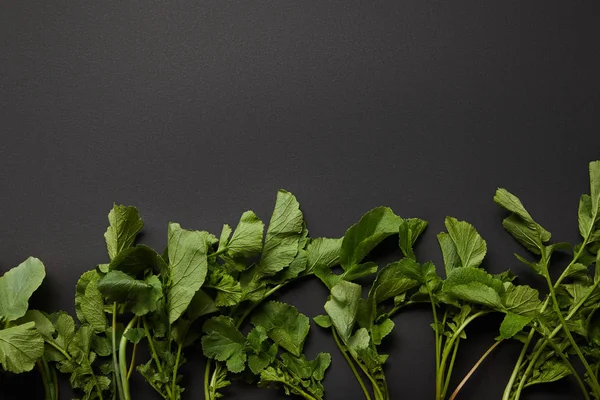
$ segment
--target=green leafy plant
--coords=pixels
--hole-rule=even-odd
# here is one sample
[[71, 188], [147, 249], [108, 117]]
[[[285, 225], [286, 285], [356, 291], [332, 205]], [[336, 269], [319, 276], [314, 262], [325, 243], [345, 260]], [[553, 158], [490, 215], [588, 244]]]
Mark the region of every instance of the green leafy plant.
[[49, 383], [53, 382], [51, 376], [47, 374], [47, 361], [43, 358], [44, 352], [44, 342], [40, 333], [35, 328], [35, 323], [24, 318], [28, 310], [30, 297], [41, 284], [45, 276], [45, 268], [41, 261], [36, 258], [30, 257], [18, 266], [5, 273], [0, 279], [0, 365], [3, 370], [13, 373], [20, 373], [32, 370], [37, 364], [44, 379], [46, 391], [50, 395], [56, 390], [54, 386], [48, 387]]
[[[206, 291], [213, 297], [221, 315], [219, 321], [229, 321], [237, 331], [241, 328], [256, 309], [275, 293], [290, 283], [314, 273], [314, 264], [311, 265], [306, 249], [309, 242], [308, 233], [298, 201], [291, 193], [281, 190], [277, 194], [275, 206], [265, 235], [264, 224], [252, 211], [246, 211], [241, 217], [235, 231], [228, 225], [224, 225], [217, 248], [209, 257], [209, 276]], [[213, 399], [221, 396], [220, 391], [230, 383], [229, 375], [240, 373], [243, 369], [241, 363], [226, 363], [219, 355], [205, 349], [205, 354], [215, 363], [208, 361], [205, 370], [205, 399]], [[300, 393], [281, 381], [287, 392], [319, 398], [323, 393], [310, 389], [308, 394]], [[205, 337], [203, 344], [216, 333], [211, 329], [218, 326], [209, 320], [204, 326]], [[280, 370], [271, 368], [260, 372], [262, 384], [268, 381], [265, 374]], [[316, 371], [324, 371], [323, 355], [315, 365]], [[301, 353], [289, 351], [295, 357], [302, 357]], [[320, 372], [313, 378], [321, 382]], [[272, 338], [278, 346], [286, 347]], [[302, 369], [304, 375], [308, 367]], [[237, 334], [238, 343], [242, 340]], [[262, 326], [269, 332], [268, 327]], [[253, 324], [257, 320], [252, 318]], [[280, 362], [279, 369], [283, 368]]]

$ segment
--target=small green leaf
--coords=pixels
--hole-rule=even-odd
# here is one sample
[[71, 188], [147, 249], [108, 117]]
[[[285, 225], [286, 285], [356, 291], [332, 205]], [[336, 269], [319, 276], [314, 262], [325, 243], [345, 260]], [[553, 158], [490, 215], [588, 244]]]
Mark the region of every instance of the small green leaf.
[[0, 316], [9, 321], [13, 321], [23, 316], [27, 312], [29, 299], [33, 293], [41, 284], [45, 276], [45, 271], [44, 266], [40, 260], [34, 257], [30, 257], [19, 265], [5, 273], [0, 279]]
[[421, 235], [428, 225], [427, 221], [416, 218], [410, 218], [402, 221], [399, 228], [399, 245], [401, 250], [405, 257], [407, 257], [416, 260], [416, 257], [414, 253], [413, 247], [418, 237]]
[[378, 274], [371, 288], [369, 295], [377, 304], [401, 294], [420, 285], [422, 281], [413, 279], [414, 275], [420, 272], [420, 265], [415, 261], [409, 258], [405, 258], [397, 262], [392, 263], [383, 268]]
[[502, 281], [485, 272], [486, 271], [477, 268], [467, 267], [463, 267], [451, 271], [443, 285], [443, 292], [462, 300], [490, 307], [501, 311], [505, 309], [500, 296], [504, 294], [504, 287]]
[[255, 256], [261, 252], [263, 245], [264, 224], [256, 215], [253, 211], [245, 211], [242, 215], [238, 224], [232, 236], [227, 245], [228, 252], [232, 257], [236, 257], [240, 256], [245, 257], [251, 257]]
[[99, 276], [94, 270], [95, 277], [89, 280], [88, 284], [86, 286], [84, 295], [80, 297], [79, 302], [81, 313], [85, 319], [85, 321], [89, 323], [96, 332], [102, 332], [106, 330], [107, 326], [107, 322], [106, 315], [104, 311], [104, 300], [102, 294], [98, 289]]
[[264, 243], [262, 256], [257, 268], [256, 274], [259, 276], [270, 276], [275, 274], [285, 268], [293, 261], [297, 254], [299, 241], [304, 228], [303, 223], [303, 215], [299, 208], [299, 204], [295, 197], [290, 193], [281, 189], [277, 195], [275, 207], [269, 224]]
[[309, 243], [306, 250], [307, 254], [308, 263], [306, 271], [310, 274], [317, 270], [324, 270], [329, 271], [331, 268], [339, 263], [339, 258], [342, 241], [342, 238], [333, 239], [331, 238], [316, 238]]
[[509, 312], [505, 316], [501, 324], [500, 329], [500, 336], [504, 339], [509, 339], [513, 337], [517, 334], [522, 331], [522, 329], [530, 323], [532, 319], [532, 317], [525, 316]]
[[171, 324], [179, 318], [189, 305], [195, 294], [203, 284], [206, 277], [208, 267], [207, 254], [209, 236], [208, 232], [193, 231], [182, 229], [179, 224], [170, 222], [168, 232], [169, 264], [171, 283], [168, 292], [167, 298], [169, 321]]
[[145, 272], [149, 270], [158, 273], [166, 272], [167, 266], [162, 257], [153, 249], [144, 245], [136, 245], [138, 246], [128, 248], [121, 251], [118, 255], [114, 257], [109, 265], [109, 271], [116, 270], [124, 272], [133, 277], [141, 278]]
[[224, 316], [218, 316], [211, 319], [206, 322], [202, 329], [205, 335], [202, 339], [202, 347], [205, 356], [218, 361], [226, 361], [227, 368], [230, 372], [237, 373], [241, 372], [245, 369], [246, 355], [244, 351], [246, 340], [235, 326], [231, 318]]
[[502, 224], [505, 229], [520, 243], [527, 249], [534, 254], [538, 255], [542, 254], [540, 250], [543, 245], [539, 232], [531, 228], [521, 219], [515, 215], [511, 215], [503, 220]]
[[538, 236], [543, 243], [551, 239], [551, 234], [534, 221], [521, 202], [517, 197], [503, 188], [498, 188], [494, 197], [494, 202], [513, 214], [519, 219], [523, 221], [524, 223], [531, 231], [538, 231]]
[[38, 358], [42, 356], [44, 352], [44, 342], [41, 335], [35, 328], [35, 322], [29, 322], [24, 324], [8, 328], [0, 331], [0, 363], [5, 370], [15, 373], [19, 373], [32, 370]]
[[338, 333], [343, 340], [347, 341], [351, 336], [356, 319], [359, 303], [361, 296], [361, 286], [351, 282], [341, 281], [332, 288], [330, 298], [325, 305], [325, 309]]
[[481, 263], [486, 254], [487, 250], [486, 242], [481, 237], [472, 225], [464, 221], [459, 221], [456, 219], [448, 216], [445, 220], [445, 224], [449, 234], [456, 247], [456, 251], [461, 261], [461, 267], [478, 267]]
[[135, 207], [119, 205], [114, 205], [108, 216], [109, 222], [109, 226], [105, 234], [105, 238], [110, 259], [114, 259], [121, 251], [133, 245], [136, 237], [143, 227], [144, 223], [139, 216], [137, 209]]
[[394, 327], [394, 323], [391, 319], [387, 318], [378, 324], [372, 326], [372, 333], [373, 343], [376, 345], [380, 345], [382, 341], [387, 335], [391, 333]]
[[528, 286], [524, 285], [515, 286], [511, 283], [505, 284], [506, 290], [503, 299], [504, 306], [509, 312], [523, 316], [531, 317], [531, 318], [535, 317], [542, 306], [542, 304], [540, 300], [538, 291]]
[[240, 283], [237, 281], [230, 275], [220, 269], [213, 269], [210, 273], [208, 282], [203, 286], [206, 288], [210, 288], [216, 290], [217, 294], [216, 293], [215, 303], [217, 307], [226, 306], [232, 306], [239, 303], [242, 297], [242, 289]]
[[54, 326], [48, 317], [43, 313], [37, 310], [28, 310], [26, 314], [15, 322], [20, 325], [29, 322], [35, 322], [35, 328], [40, 332], [43, 337], [47, 339], [52, 340], [55, 332], [56, 331]]
[[344, 236], [341, 247], [340, 258], [341, 265], [345, 270], [360, 263], [369, 252], [387, 237], [398, 233], [402, 218], [394, 214], [390, 208], [386, 207], [378, 207], [366, 213], [360, 220], [360, 221], [349, 228]]
[[445, 267], [445, 270], [447, 275], [453, 270], [457, 268], [461, 267], [461, 261], [458, 255], [457, 251], [456, 246], [449, 234], [444, 232], [440, 232], [437, 236], [438, 241], [441, 249]]
[[162, 297], [162, 286], [158, 278], [154, 274], [144, 281], [135, 279], [123, 272], [114, 270], [116, 271], [111, 271], [98, 282], [98, 289], [106, 299], [110, 303], [116, 302], [121, 303], [127, 303], [136, 315], [144, 315], [157, 309], [157, 303]]
[[261, 326], [265, 328], [269, 337], [277, 344], [296, 356], [300, 356], [310, 326], [308, 317], [298, 312], [297, 308], [288, 304], [273, 301], [269, 301], [257, 312], [253, 315], [251, 321], [254, 326]]
[[131, 342], [136, 344], [140, 342], [145, 336], [145, 332], [144, 329], [140, 328], [129, 328], [131, 329], [128, 329], [124, 332], [124, 336]]
[[212, 298], [201, 289], [194, 295], [188, 307], [187, 312], [188, 318], [193, 321], [200, 317], [211, 313], [218, 312], [218, 308]]
[[331, 318], [327, 315], [319, 315], [315, 317], [314, 316], [313, 320], [317, 325], [323, 328], [329, 328], [333, 325], [332, 324]]

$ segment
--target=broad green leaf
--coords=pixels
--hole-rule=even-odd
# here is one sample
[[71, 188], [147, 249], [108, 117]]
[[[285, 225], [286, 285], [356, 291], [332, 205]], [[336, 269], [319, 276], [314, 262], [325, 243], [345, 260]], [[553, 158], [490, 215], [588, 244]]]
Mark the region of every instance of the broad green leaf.
[[494, 197], [494, 201], [499, 205], [508, 211], [514, 214], [518, 219], [522, 220], [529, 230], [538, 232], [538, 236], [543, 243], [551, 239], [550, 233], [533, 220], [531, 216], [524, 207], [520, 200], [515, 195], [502, 188], [498, 188]]
[[413, 247], [417, 239], [423, 232], [426, 228], [429, 222], [416, 218], [410, 218], [402, 221], [399, 228], [399, 245], [404, 256], [412, 259], [416, 259], [414, 252]]
[[281, 189], [277, 195], [275, 207], [267, 231], [263, 248], [262, 256], [257, 268], [256, 274], [259, 276], [270, 276], [275, 274], [288, 266], [294, 259], [298, 253], [299, 241], [304, 228], [303, 223], [303, 215], [299, 208], [299, 204], [295, 197], [290, 193]]
[[445, 224], [449, 234], [456, 247], [456, 251], [461, 261], [461, 267], [478, 267], [481, 263], [486, 254], [487, 250], [486, 242], [481, 237], [472, 225], [464, 221], [459, 221], [456, 219], [448, 216], [445, 220]]
[[600, 161], [594, 161], [589, 163], [590, 187], [590, 196], [591, 198], [592, 210], [596, 210], [597, 219], [600, 215], [600, 197]]
[[109, 226], [105, 234], [105, 238], [110, 259], [114, 259], [121, 251], [133, 245], [136, 237], [143, 227], [144, 223], [139, 216], [137, 209], [135, 207], [119, 205], [114, 205], [108, 216], [109, 222]]
[[[75, 308], [77, 317], [82, 324], [87, 322], [86, 318], [81, 309], [81, 305], [84, 298], [85, 298], [87, 286], [92, 283], [97, 289], [97, 282], [100, 280], [101, 276], [96, 270], [91, 270], [83, 273], [80, 277], [76, 285], [75, 302]], [[103, 312], [103, 309], [98, 310]], [[106, 272], [108, 272], [108, 268]]]
[[386, 238], [399, 232], [400, 225], [403, 221], [401, 217], [395, 215], [391, 209], [387, 207], [378, 207], [368, 212], [355, 224], [347, 230], [342, 242], [340, 254], [340, 264], [345, 270], [360, 263], [367, 255], [370, 251]]
[[139, 245], [122, 250], [116, 257], [115, 256], [109, 265], [109, 271], [116, 270], [124, 272], [134, 277], [141, 278], [144, 272], [150, 270], [156, 273], [163, 273], [167, 271], [167, 266], [162, 257], [153, 249], [144, 245]]
[[19, 373], [32, 370], [36, 362], [44, 353], [44, 342], [42, 336], [35, 328], [35, 322], [29, 322], [24, 324], [8, 328], [0, 331], [0, 363], [5, 370], [15, 373]]
[[97, 285], [99, 280], [99, 275], [95, 273], [95, 278], [91, 279], [86, 286], [84, 295], [79, 299], [79, 305], [81, 312], [84, 317], [86, 322], [89, 323], [96, 332], [102, 332], [106, 330], [107, 326], [107, 322], [106, 315], [104, 311], [104, 301], [102, 293], [98, 289]]
[[145, 280], [137, 280], [121, 271], [111, 271], [98, 282], [98, 289], [109, 303], [126, 303], [136, 315], [144, 315], [157, 309], [157, 303], [162, 297], [162, 286], [158, 278], [154, 274]]
[[502, 311], [504, 307], [500, 296], [504, 294], [504, 289], [502, 281], [485, 272], [485, 271], [477, 268], [467, 267], [452, 270], [443, 284], [443, 292], [462, 300], [490, 307], [494, 309]]
[[502, 221], [503, 226], [514, 238], [532, 253], [539, 255], [542, 254], [540, 250], [543, 245], [539, 232], [531, 228], [521, 219], [515, 215], [511, 215]]
[[307, 254], [307, 260], [308, 264], [306, 270], [310, 274], [317, 270], [324, 270], [329, 271], [331, 268], [339, 263], [340, 250], [342, 242], [342, 238], [333, 239], [331, 238], [316, 238], [309, 243], [306, 250]]
[[260, 325], [256, 326], [248, 333], [247, 338], [248, 345], [256, 352], [260, 352], [262, 349], [262, 343], [268, 339], [267, 329]]
[[281, 303], [274, 301], [269, 301], [257, 312], [253, 315], [251, 321], [254, 326], [261, 326], [265, 328], [269, 337], [277, 344], [296, 356], [300, 356], [310, 326], [308, 317], [298, 312], [297, 308], [288, 304]]
[[445, 267], [446, 275], [447, 275], [453, 270], [461, 266], [461, 261], [458, 255], [457, 251], [456, 246], [449, 234], [444, 232], [440, 232], [437, 236], [438, 241], [441, 249]]
[[592, 201], [589, 195], [583, 194], [580, 199], [578, 211], [578, 222], [579, 230], [581, 235], [584, 239], [588, 237], [593, 230], [594, 221], [594, 217], [592, 207]]
[[40, 260], [34, 257], [30, 257], [19, 265], [5, 273], [0, 279], [0, 317], [4, 317], [7, 321], [13, 321], [23, 316], [27, 312], [29, 299], [33, 293], [41, 284], [45, 276], [45, 271], [44, 266]]
[[367, 277], [377, 272], [378, 266], [375, 262], [368, 262], [367, 263], [359, 264], [353, 266], [346, 270], [340, 277], [341, 279], [349, 281], [354, 281], [362, 278]]
[[185, 230], [181, 228], [179, 224], [170, 222], [168, 232], [169, 266], [171, 279], [170, 286], [167, 297], [169, 320], [171, 324], [179, 318], [189, 305], [196, 292], [200, 289], [206, 277], [208, 267], [207, 256], [207, 252], [209, 236], [207, 232]]
[[263, 245], [264, 224], [256, 215], [253, 211], [245, 211], [242, 215], [236, 229], [233, 234], [227, 245], [228, 252], [231, 256], [236, 257], [240, 256], [245, 257], [253, 257], [261, 252]]
[[420, 285], [422, 281], [413, 279], [415, 272], [420, 271], [420, 265], [415, 261], [409, 258], [405, 258], [397, 262], [388, 265], [380, 270], [370, 290], [369, 296], [377, 304], [401, 294]]
[[539, 294], [537, 290], [525, 285], [516, 286], [511, 283], [506, 283], [507, 288], [504, 294], [503, 299], [504, 306], [506, 310], [512, 313], [533, 318], [538, 313], [542, 306], [541, 302], [539, 299]]
[[331, 289], [330, 299], [326, 303], [324, 307], [339, 335], [345, 342], [350, 338], [356, 319], [357, 312], [361, 295], [361, 285], [346, 281], [341, 281]]
[[145, 337], [145, 333], [144, 329], [140, 328], [132, 328], [125, 330], [124, 334], [123, 334], [128, 340], [129, 341], [133, 343], [138, 343]]
[[44, 338], [52, 340], [55, 332], [55, 328], [53, 324], [47, 316], [43, 313], [37, 310], [28, 310], [26, 314], [15, 322], [20, 325], [24, 324], [28, 322], [35, 322], [35, 327], [41, 334]]
[[521, 332], [524, 327], [532, 321], [532, 317], [517, 314], [509, 312], [505, 316], [501, 324], [500, 329], [500, 336], [504, 339], [509, 339], [513, 337], [520, 332]]
[[233, 320], [226, 316], [219, 316], [211, 319], [206, 322], [202, 329], [205, 334], [202, 339], [202, 347], [205, 356], [218, 361], [226, 361], [227, 368], [230, 372], [237, 373], [241, 372], [245, 369], [246, 355], [244, 348], [246, 341], [244, 337], [235, 326]]

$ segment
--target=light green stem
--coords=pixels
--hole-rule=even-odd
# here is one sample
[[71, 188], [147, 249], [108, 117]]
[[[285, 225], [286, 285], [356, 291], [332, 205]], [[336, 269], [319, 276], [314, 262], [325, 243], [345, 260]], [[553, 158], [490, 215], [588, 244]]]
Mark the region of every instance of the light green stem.
[[454, 400], [462, 388], [477, 369], [487, 357], [503, 340], [501, 339], [495, 342], [483, 355], [476, 363], [466, 375], [456, 388], [449, 398], [449, 400]]
[[128, 364], [127, 359], [127, 343], [128, 341], [125, 334], [137, 324], [138, 318], [137, 316], [133, 316], [135, 317], [129, 322], [124, 331], [120, 341], [119, 352], [119, 367], [120, 379], [121, 379], [124, 398], [126, 400], [131, 400], [129, 384]]
[[175, 363], [173, 369], [172, 383], [172, 387], [171, 394], [172, 400], [178, 400], [179, 398], [177, 388], [177, 378], [179, 365], [183, 346], [183, 342], [182, 344], [179, 344], [176, 358]]
[[123, 390], [123, 386], [120, 375], [120, 370], [117, 350], [116, 339], [116, 330], [117, 320], [116, 322], [117, 314], [117, 302], [114, 302], [112, 312], [112, 342], [114, 374], [117, 385], [118, 393], [118, 398], [121, 400], [125, 400], [125, 398]]
[[332, 327], [333, 336], [336, 343], [340, 351], [343, 355], [362, 389], [366, 400], [371, 400], [370, 394], [363, 380], [355, 366], [353, 361], [346, 352], [334, 327]]
[[[142, 324], [144, 328], [145, 334], [151, 351], [151, 355], [156, 365], [158, 372], [162, 374], [163, 370], [161, 362], [153, 342], [145, 317], [142, 317]], [[167, 384], [166, 389], [169, 397], [171, 397], [171, 389]], [[159, 394], [160, 392], [155, 386], [151, 384]]]
[[454, 345], [454, 348], [446, 376], [445, 382], [442, 393], [442, 398], [445, 398], [446, 394], [448, 390], [451, 378], [452, 372], [455, 362], [459, 346], [460, 340], [457, 340]]

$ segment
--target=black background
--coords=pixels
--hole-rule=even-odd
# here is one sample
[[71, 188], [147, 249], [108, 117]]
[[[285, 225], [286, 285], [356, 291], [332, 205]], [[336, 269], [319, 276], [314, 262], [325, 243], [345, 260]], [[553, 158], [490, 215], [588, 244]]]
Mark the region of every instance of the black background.
[[[219, 232], [223, 223], [235, 224], [243, 210], [252, 209], [268, 221], [278, 187], [292, 191], [301, 203], [312, 236], [339, 236], [369, 208], [386, 204], [403, 216], [420, 216], [431, 223], [418, 249], [419, 258], [442, 262], [435, 238], [447, 214], [472, 222], [489, 244], [485, 267], [495, 273], [511, 267], [525, 283], [534, 284], [539, 280], [511, 256], [521, 248], [501, 229], [502, 212], [491, 202], [495, 188], [501, 185], [518, 194], [533, 214], [559, 240], [577, 240], [576, 213], [579, 195], [588, 192], [587, 162], [600, 158], [600, 55], [597, 1], [462, 1], [400, 0], [374, 2], [352, 1], [36, 1], [10, 0], [0, 4], [0, 185], [0, 272], [5, 272], [32, 254], [44, 260], [48, 276], [32, 305], [46, 310], [73, 309], [74, 286], [80, 273], [107, 259], [103, 236], [112, 202], [137, 205], [146, 223], [142, 241], [161, 248], [166, 241], [166, 222], [177, 221], [185, 227]], [[417, 308], [395, 317], [396, 328], [384, 347], [391, 353], [387, 373], [393, 399], [433, 399], [434, 353], [429, 311]], [[520, 347], [513, 342], [493, 354], [459, 397], [464, 399], [499, 398]], [[328, 399], [362, 399], [360, 390], [329, 335], [313, 325], [306, 352], [332, 351], [334, 361], [325, 383]], [[492, 341], [499, 322], [492, 318], [472, 326], [460, 352], [455, 384]], [[311, 317], [321, 313], [327, 292], [314, 279], [294, 286], [281, 296]], [[2, 398], [42, 398], [41, 385], [37, 373], [0, 379]], [[574, 384], [552, 384], [526, 393], [525, 399], [581, 399]], [[185, 371], [189, 398], [202, 398], [202, 357], [196, 348]], [[284, 395], [236, 383], [229, 398], [276, 399]], [[158, 398], [137, 377], [134, 398]], [[393, 256], [393, 240], [378, 251], [382, 261]], [[61, 398], [73, 397], [67, 388]]]

